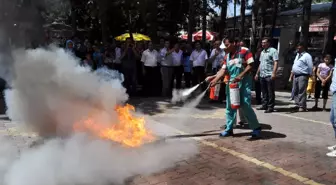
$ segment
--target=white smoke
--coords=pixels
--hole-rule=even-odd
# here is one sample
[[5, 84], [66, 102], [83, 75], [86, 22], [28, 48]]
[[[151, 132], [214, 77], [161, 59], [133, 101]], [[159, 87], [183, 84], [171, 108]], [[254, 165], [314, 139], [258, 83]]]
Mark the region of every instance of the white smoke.
[[14, 59], [13, 68], [16, 75], [11, 84], [12, 89], [6, 92], [6, 101], [8, 108], [7, 114], [14, 121], [22, 124], [25, 128], [38, 133], [42, 137], [51, 138], [41, 145], [21, 152], [15, 159], [12, 154], [0, 150], [0, 172], [4, 172], [0, 181], [0, 185], [110, 185], [110, 183], [123, 183], [126, 179], [139, 174], [147, 175], [164, 169], [173, 166], [175, 162], [186, 159], [194, 155], [197, 151], [196, 144], [189, 141], [183, 142], [168, 142], [147, 144], [138, 148], [126, 148], [113, 142], [90, 137], [83, 133], [72, 133], [73, 123], [87, 117], [90, 112], [98, 110], [102, 114], [97, 117], [103, 123], [115, 123], [116, 119], [115, 106], [124, 103], [128, 98], [126, 91], [122, 86], [119, 79], [103, 80], [98, 74], [106, 74], [107, 70], [99, 73], [91, 73], [89, 69], [80, 67], [77, 60], [62, 49], [54, 48], [49, 49], [21, 50], [13, 52]]

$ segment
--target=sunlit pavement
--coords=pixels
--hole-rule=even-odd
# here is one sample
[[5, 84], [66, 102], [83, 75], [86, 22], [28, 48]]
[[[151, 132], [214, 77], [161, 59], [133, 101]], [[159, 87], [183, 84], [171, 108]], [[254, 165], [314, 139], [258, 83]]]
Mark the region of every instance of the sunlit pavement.
[[[176, 134], [198, 140], [200, 148], [200, 153], [192, 159], [178, 163], [176, 167], [154, 175], [145, 177], [137, 177], [128, 184], [145, 185], [155, 184], [160, 185], [190, 185], [197, 184], [204, 185], [216, 184], [220, 185], [229, 184], [247, 185], [258, 184], [266, 185], [317, 184], [336, 184], [336, 159], [326, 157], [327, 151], [326, 147], [336, 143], [333, 137], [332, 129], [330, 125], [328, 112], [313, 112], [295, 113], [288, 108], [293, 106], [289, 100], [289, 93], [277, 93], [277, 112], [270, 114], [266, 114], [261, 111], [255, 111], [264, 129], [262, 139], [255, 141], [248, 140], [250, 130], [246, 128], [235, 128], [235, 137], [223, 138], [218, 137], [219, 129], [225, 122], [225, 113], [224, 104], [209, 104], [205, 99], [199, 107], [190, 111], [179, 111], [179, 106], [172, 106], [169, 102], [156, 98], [137, 98], [130, 102], [136, 105], [138, 111], [145, 113], [148, 117], [175, 130]], [[0, 122], [1, 134], [6, 134], [15, 140], [19, 148], [23, 146], [35, 137], [30, 134], [24, 134], [15, 129], [11, 122], [5, 120]], [[313, 101], [308, 103], [308, 107], [313, 107]]]
[[[332, 127], [329, 122], [329, 112], [306, 112], [302, 113], [294, 112], [289, 108], [294, 107], [289, 100], [289, 93], [277, 93], [277, 112], [270, 114], [266, 114], [261, 111], [255, 111], [264, 130], [262, 139], [255, 141], [248, 141], [250, 129], [245, 128], [235, 129], [235, 137], [223, 138], [218, 138], [219, 127], [225, 123], [225, 112], [224, 105], [212, 104], [203, 101], [198, 108], [183, 115], [182, 111], [166, 102], [153, 99], [139, 99], [134, 101], [138, 108], [149, 115], [158, 122], [165, 124], [177, 130], [176, 132], [183, 135], [197, 135], [193, 138], [198, 140], [201, 150], [200, 154], [191, 160], [181, 162], [178, 167], [149, 177], [137, 177], [132, 184], [183, 184], [187, 185], [192, 184], [240, 184], [244, 185], [259, 184], [267, 185], [294, 184], [336, 184], [336, 159], [327, 157], [327, 146], [335, 144]], [[309, 100], [308, 108], [313, 106], [314, 100]]]

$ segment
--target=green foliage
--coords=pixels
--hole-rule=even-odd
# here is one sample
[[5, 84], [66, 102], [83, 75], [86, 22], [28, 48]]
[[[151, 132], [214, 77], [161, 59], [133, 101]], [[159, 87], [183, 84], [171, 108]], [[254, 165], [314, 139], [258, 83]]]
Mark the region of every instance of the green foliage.
[[[67, 0], [45, 0], [47, 9], [46, 12], [49, 22], [60, 18], [65, 19], [67, 24], [71, 24], [71, 7], [76, 13], [77, 27], [91, 30], [96, 29], [98, 34], [101, 28], [99, 12], [105, 12], [107, 17], [107, 22], [106, 22], [110, 34], [115, 36], [127, 32], [131, 26], [133, 32], [139, 32], [148, 33], [152, 24], [156, 23], [158, 31], [163, 31], [174, 34], [181, 29], [187, 29], [187, 20], [189, 16], [189, 0], [71, 0], [70, 2]], [[193, 6], [195, 10], [195, 18], [199, 17], [202, 12], [202, 0], [194, 0]], [[207, 12], [216, 15], [216, 12], [210, 7], [208, 2]]]

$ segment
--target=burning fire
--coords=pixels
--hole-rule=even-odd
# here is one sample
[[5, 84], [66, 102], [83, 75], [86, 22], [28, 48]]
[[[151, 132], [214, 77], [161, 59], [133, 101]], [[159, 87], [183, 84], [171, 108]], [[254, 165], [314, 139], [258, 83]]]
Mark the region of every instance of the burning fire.
[[108, 126], [98, 123], [94, 120], [94, 116], [90, 116], [86, 120], [75, 123], [74, 128], [75, 131], [88, 131], [101, 138], [111, 140], [122, 144], [129, 147], [137, 147], [143, 145], [144, 143], [153, 141], [154, 137], [150, 131], [145, 128], [145, 119], [142, 117], [136, 117], [130, 112], [136, 109], [131, 105], [128, 104], [124, 106], [116, 106], [115, 110], [116, 110], [118, 118], [118, 123], [107, 124]]

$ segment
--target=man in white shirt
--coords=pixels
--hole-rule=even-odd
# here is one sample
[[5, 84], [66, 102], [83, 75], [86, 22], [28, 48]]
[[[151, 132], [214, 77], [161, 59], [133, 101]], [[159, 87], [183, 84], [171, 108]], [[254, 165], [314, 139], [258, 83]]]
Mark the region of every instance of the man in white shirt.
[[121, 59], [120, 61], [121, 55], [121, 48], [117, 47], [116, 43], [114, 41], [111, 47], [112, 52], [111, 55], [112, 53], [113, 65], [113, 69], [118, 71], [121, 72]]
[[[214, 42], [214, 47], [211, 52], [210, 57], [208, 60], [208, 64], [211, 64], [212, 66], [212, 73], [215, 74], [221, 69], [221, 64], [223, 61], [225, 54], [224, 49], [222, 49], [220, 48], [221, 40], [218, 40]], [[225, 84], [218, 84], [216, 88], [220, 87], [219, 93], [218, 100], [214, 100], [210, 98], [211, 99], [210, 102], [217, 102], [221, 103], [222, 101], [226, 99], [225, 96]]]
[[142, 53], [141, 62], [143, 63], [144, 81], [144, 91], [146, 95], [151, 96], [159, 96], [161, 91], [160, 84], [161, 76], [158, 64], [160, 57], [159, 53], [155, 50], [152, 42], [148, 42], [148, 49], [146, 50]]
[[212, 71], [215, 75], [221, 67], [221, 64], [224, 58], [225, 54], [224, 49], [221, 49], [220, 47], [221, 41], [219, 40], [214, 43], [214, 48], [211, 52], [210, 57], [208, 61], [212, 64]]
[[202, 50], [201, 43], [198, 41], [196, 41], [195, 44], [195, 49], [192, 53], [190, 57], [190, 61], [192, 62], [193, 70], [193, 74], [192, 72], [193, 78], [193, 85], [196, 85], [204, 81], [205, 79], [205, 68], [206, 60], [208, 59], [208, 55], [206, 51], [203, 48]]
[[171, 97], [172, 95], [172, 82], [171, 84], [173, 74], [173, 70], [172, 55], [171, 55], [174, 50], [172, 49], [170, 49], [170, 43], [169, 41], [165, 41], [164, 48], [163, 47], [160, 51], [161, 68], [162, 82], [162, 90], [163, 96], [167, 97]]
[[182, 61], [182, 57], [183, 53], [181, 49], [180, 51], [180, 47], [178, 43], [177, 42], [174, 46], [174, 50], [171, 55], [172, 55], [173, 71], [172, 83], [172, 87], [174, 87], [174, 80], [176, 80], [176, 89], [181, 89], [182, 78], [183, 70]]

